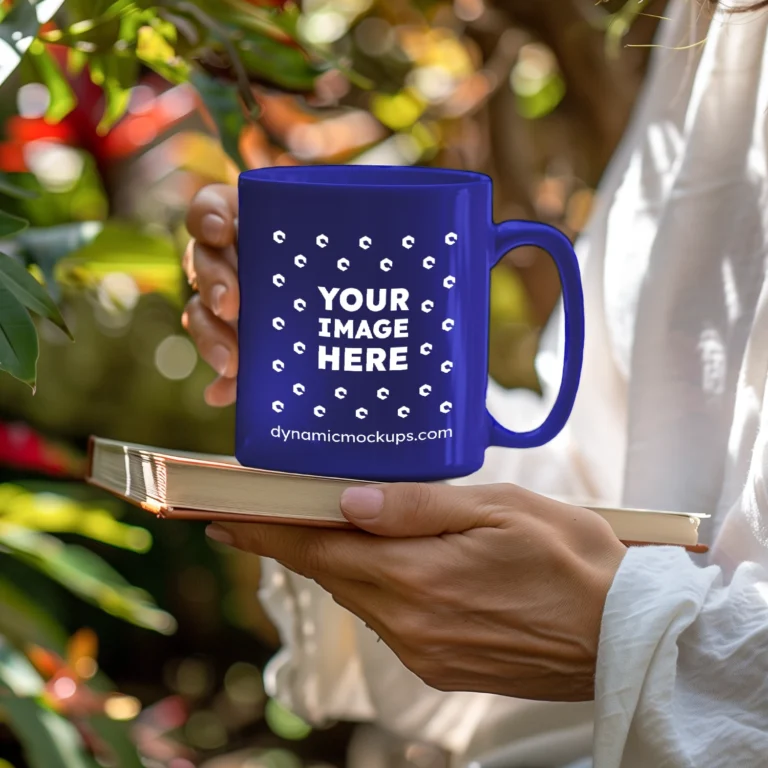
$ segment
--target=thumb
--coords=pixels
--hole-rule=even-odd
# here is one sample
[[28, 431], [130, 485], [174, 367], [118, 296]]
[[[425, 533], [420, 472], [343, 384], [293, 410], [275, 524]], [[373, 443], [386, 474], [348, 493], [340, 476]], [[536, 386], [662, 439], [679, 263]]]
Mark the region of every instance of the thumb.
[[364, 530], [374, 534], [392, 537], [413, 537], [436, 536], [447, 533], [459, 533], [474, 528], [498, 525], [498, 514], [502, 509], [493, 497], [499, 495], [490, 490], [499, 486], [452, 486], [444, 484], [418, 483], [396, 483], [383, 485], [347, 488], [342, 494], [340, 504], [342, 512], [349, 522]]

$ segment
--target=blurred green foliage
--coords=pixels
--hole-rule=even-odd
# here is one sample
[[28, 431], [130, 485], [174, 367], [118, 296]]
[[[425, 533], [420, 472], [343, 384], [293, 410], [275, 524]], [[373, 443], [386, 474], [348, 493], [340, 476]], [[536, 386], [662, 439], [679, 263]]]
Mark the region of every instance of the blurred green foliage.
[[[175, 84], [192, 78], [217, 127], [225, 149], [242, 166], [237, 139], [248, 117], [258, 112], [249, 84], [253, 74], [289, 88], [309, 91], [322, 68], [319, 57], [310, 58], [294, 39], [296, 9], [266, 9], [240, 2], [143, 4], [128, 2], [19, 2], [0, 4], [0, 85], [19, 67], [24, 81], [44, 85], [48, 99], [43, 118], [48, 125], [62, 122], [79, 104], [69, 77], [84, 69], [103, 94], [103, 109], [94, 132], [104, 136], [124, 114], [145, 67]], [[35, 388], [39, 344], [32, 312], [51, 321], [71, 337], [67, 323], [42, 284], [47, 283], [58, 299], [61, 285], [78, 290], [100, 291], [106, 314], [130, 313], [140, 292], [161, 294], [180, 307], [178, 253], [172, 238], [119, 221], [71, 223], [69, 216], [55, 215], [62, 192], [79, 195], [88, 176], [82, 171], [95, 168], [86, 153], [62, 155], [76, 166], [75, 184], [57, 184], [57, 169], [49, 164], [49, 177], [0, 174], [0, 240], [8, 241], [12, 255], [0, 252], [0, 368]], [[136, 552], [147, 552], [152, 540], [146, 529], [118, 522], [110, 512], [52, 492], [31, 492], [20, 485], [0, 484], [0, 557], [12, 558], [52, 579], [80, 598], [121, 619], [165, 634], [175, 631], [175, 619], [157, 607], [148, 593], [131, 585], [104, 558], [89, 549], [63, 541], [52, 534], [72, 534]], [[33, 643], [50, 648], [61, 646], [62, 629], [10, 582], [4, 582], [0, 644], [0, 713], [24, 745], [26, 760], [37, 768], [78, 768], [93, 765], [91, 754], [111, 755], [122, 766], [142, 765], [135, 747], [104, 702], [91, 706], [89, 727], [96, 734], [95, 741], [76, 725], [85, 714], [76, 709], [68, 713], [68, 704], [87, 683], [78, 672], [45, 680], [22, 653]], [[201, 61], [224, 50], [238, 85], [215, 81]], [[60, 45], [68, 49], [66, 72], [53, 51]]]
[[[7, 8], [0, 4], [0, 86], [23, 64], [27, 81], [40, 83], [46, 87], [49, 101], [43, 117], [50, 123], [58, 123], [75, 109], [77, 99], [64, 72], [47, 45], [66, 47], [70, 73], [87, 69], [92, 82], [103, 91], [103, 110], [95, 131], [105, 135], [126, 112], [133, 89], [146, 66], [173, 84], [191, 79], [217, 127], [225, 150], [243, 168], [238, 142], [247, 114], [254, 118], [259, 111], [250, 86], [251, 77], [256, 76], [281, 87], [304, 91], [312, 90], [315, 78], [329, 65], [318, 55], [311, 56], [296, 40], [297, 7], [264, 8], [239, 0], [218, 0], [214, 2], [168, 2], [161, 4], [130, 2], [67, 2], [20, 0]], [[6, 257], [0, 263], [0, 368], [34, 387], [39, 344], [27, 309], [66, 327], [52, 302], [27, 274], [13, 269], [14, 261]], [[204, 66], [205, 58], [223, 54], [227, 56], [226, 66], [234, 72], [236, 87], [215, 79]], [[0, 241], [26, 229], [28, 221], [0, 208]], [[26, 192], [4, 176], [0, 183], [1, 193], [12, 198], [26, 197]], [[99, 243], [96, 249], [103, 254], [106, 244]]]

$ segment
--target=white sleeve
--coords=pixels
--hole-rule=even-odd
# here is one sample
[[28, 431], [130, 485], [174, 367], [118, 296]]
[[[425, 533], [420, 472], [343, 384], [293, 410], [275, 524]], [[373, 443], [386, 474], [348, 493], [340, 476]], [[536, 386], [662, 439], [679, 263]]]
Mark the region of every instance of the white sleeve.
[[342, 720], [374, 723], [401, 737], [427, 741], [458, 753], [466, 748], [478, 726], [483, 721], [493, 696], [471, 693], [443, 693], [429, 687], [402, 665], [393, 652], [357, 618], [336, 604], [330, 595], [313, 582], [285, 570], [272, 560], [262, 559], [262, 583], [260, 598], [280, 631], [282, 648], [266, 667], [264, 678], [267, 692], [304, 719], [319, 726]]
[[768, 571], [754, 563], [740, 565], [727, 584], [719, 566], [697, 567], [682, 549], [662, 547], [630, 548], [607, 598], [601, 634], [597, 674], [594, 749], [594, 768], [733, 768], [759, 768], [768, 762]]

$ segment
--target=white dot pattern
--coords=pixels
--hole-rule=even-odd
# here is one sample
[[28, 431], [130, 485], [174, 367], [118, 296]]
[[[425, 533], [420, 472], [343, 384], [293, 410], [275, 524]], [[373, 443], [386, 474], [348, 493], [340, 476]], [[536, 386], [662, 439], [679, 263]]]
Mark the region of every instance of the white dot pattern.
[[[354, 269], [354, 262], [345, 256], [335, 261], [336, 269], [342, 272]], [[438, 258], [428, 254], [420, 261], [424, 270], [431, 270], [439, 266]], [[375, 246], [371, 236], [363, 235], [357, 240], [360, 251], [369, 251]], [[379, 260], [379, 268], [384, 272], [389, 272], [397, 267], [393, 258], [385, 257]], [[288, 284], [288, 278], [280, 272], [273, 274], [272, 281], [275, 287], [282, 288]], [[305, 269], [309, 259], [303, 254], [296, 254], [293, 258], [293, 265], [298, 269]], [[411, 234], [401, 238], [402, 247], [407, 251], [413, 250], [417, 242]], [[304, 312], [308, 302], [302, 297], [297, 297], [291, 302], [295, 312]], [[327, 234], [321, 233], [316, 236], [315, 243], [321, 249], [327, 248], [331, 242]], [[420, 305], [420, 310], [427, 315], [436, 308], [433, 299], [424, 299]], [[273, 241], [281, 246], [289, 238], [283, 230], [276, 230], [272, 234]], [[294, 395], [300, 397], [306, 394], [307, 388], [303, 383], [295, 382], [290, 389]], [[277, 331], [284, 331], [288, 325], [282, 317], [277, 316], [272, 319], [272, 327]], [[345, 387], [339, 387], [334, 390], [334, 398], [339, 401], [344, 401], [350, 393]], [[450, 317], [442, 320], [440, 326], [444, 332], [453, 331], [456, 321]], [[433, 392], [432, 385], [424, 383], [418, 389], [418, 394], [423, 398], [428, 398]], [[397, 417], [407, 419], [411, 414], [411, 407], [402, 404], [396, 410]], [[455, 275], [447, 275], [442, 280], [442, 286], [449, 290], [455, 286], [457, 281]], [[387, 401], [391, 394], [389, 389], [383, 387], [376, 390], [375, 395], [379, 401]], [[321, 418], [327, 414], [327, 408], [323, 403], [313, 406], [314, 417]], [[433, 343], [425, 342], [418, 347], [420, 355], [429, 356], [433, 350]], [[293, 343], [292, 348], [295, 354], [303, 355], [308, 347], [300, 340]], [[286, 363], [280, 359], [272, 361], [272, 369], [279, 374], [286, 370]], [[458, 234], [449, 231], [444, 237], [445, 244], [452, 247], [458, 240]], [[276, 400], [270, 405], [275, 413], [283, 413], [286, 407], [284, 401]], [[438, 406], [439, 413], [446, 414], [452, 412], [453, 404], [446, 400]], [[356, 418], [362, 420], [369, 416], [369, 408], [359, 407], [354, 410]], [[453, 364], [452, 360], [444, 360], [438, 368], [445, 374], [452, 372]]]

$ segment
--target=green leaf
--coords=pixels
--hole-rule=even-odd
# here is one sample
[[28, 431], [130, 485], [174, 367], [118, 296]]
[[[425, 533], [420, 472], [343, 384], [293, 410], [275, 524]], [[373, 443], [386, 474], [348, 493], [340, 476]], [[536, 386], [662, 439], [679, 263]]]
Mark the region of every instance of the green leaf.
[[87, 718], [89, 725], [105, 743], [109, 745], [110, 750], [117, 759], [116, 764], [121, 768], [145, 768], [145, 764], [141, 760], [131, 736], [131, 727], [132, 723], [115, 721], [104, 715], [98, 715]]
[[36, 376], [36, 365], [39, 352], [37, 332], [28, 312], [7, 286], [0, 282], [0, 369], [5, 371], [34, 388]]
[[93, 763], [84, 751], [82, 740], [74, 726], [68, 721], [45, 706], [40, 699], [44, 686], [42, 679], [25, 656], [0, 637], [0, 710], [23, 746], [27, 760], [31, 768], [92, 768]]
[[16, 199], [34, 199], [38, 195], [33, 190], [18, 186], [7, 173], [0, 172], [0, 193]]
[[67, 0], [67, 10], [69, 18], [74, 22], [97, 18], [105, 14], [111, 5], [126, 5], [123, 3], [115, 3], [114, 0]]
[[137, 8], [133, 8], [121, 16], [119, 22], [119, 39], [126, 45], [136, 47], [139, 29], [143, 26], [149, 23], [152, 18], [156, 18], [156, 14], [152, 11], [148, 10], [140, 10]]
[[[283, 13], [277, 14], [272, 8], [259, 7], [245, 0], [197, 0], [196, 5], [202, 8], [206, 14], [226, 24], [239, 30], [249, 30], [269, 37], [283, 44], [296, 45], [290, 33], [292, 15]], [[288, 20], [287, 25], [282, 22]]]
[[[132, 2], [117, 2], [97, 3], [92, 0], [83, 4], [70, 0], [66, 5], [68, 25], [43, 34], [41, 38], [48, 42], [57, 43], [73, 48], [91, 53], [107, 53], [120, 38], [120, 16]], [[100, 13], [99, 5], [103, 7]]]
[[101, 82], [92, 77], [97, 84], [101, 84], [105, 95], [105, 108], [104, 113], [97, 127], [97, 132], [101, 135], [106, 134], [109, 130], [124, 114], [130, 101], [131, 88], [136, 84], [139, 71], [139, 65], [136, 59], [130, 55], [123, 55], [109, 54], [92, 58], [91, 63], [92, 74], [94, 66], [98, 60], [98, 78]]
[[[68, 638], [64, 629], [49, 616], [47, 611], [37, 605], [11, 583], [0, 578], [0, 657], [5, 649], [2, 644], [3, 636], [18, 648], [35, 645], [51, 650], [63, 657], [66, 653]], [[113, 721], [102, 714], [88, 717], [88, 723], [109, 747], [121, 768], [142, 768], [130, 731], [132, 723]], [[42, 682], [35, 671], [23, 656], [17, 656], [16, 662], [11, 668], [14, 684], [14, 693], [27, 691], [31, 695], [39, 695], [42, 691]], [[115, 685], [100, 672], [91, 683], [95, 688], [105, 691], [113, 690]], [[0, 692], [2, 689], [2, 676], [0, 672]]]
[[12, 647], [4, 637], [0, 636], [0, 683], [15, 696], [40, 696], [44, 691], [44, 682], [31, 663], [25, 656]]
[[92, 241], [60, 261], [56, 272], [58, 281], [67, 284], [97, 285], [107, 274], [121, 272], [131, 276], [142, 293], [159, 293], [178, 304], [182, 297], [182, 274], [176, 247], [169, 237], [143, 231], [135, 225], [110, 220]]
[[168, 29], [164, 26], [159, 28], [146, 24], [140, 27], [137, 31], [137, 54], [140, 59], [150, 62], [161, 60], [167, 60], [175, 56], [175, 51], [170, 38], [174, 36], [168, 34]]
[[0, 251], [0, 284], [4, 285], [16, 298], [23, 305], [32, 312], [53, 322], [71, 338], [73, 338], [58, 308], [46, 291], [24, 267], [21, 263]]
[[106, 79], [106, 74], [104, 69], [105, 63], [104, 57], [95, 55], [91, 57], [89, 64], [89, 70], [91, 81], [98, 86], [103, 87]]
[[46, 120], [52, 123], [58, 123], [73, 110], [77, 102], [75, 95], [69, 83], [62, 73], [57, 62], [51, 55], [41, 41], [35, 40], [30, 46], [28, 54], [29, 61], [33, 68], [37, 79], [47, 87], [50, 98], [49, 105], [45, 116]]
[[189, 77], [190, 65], [178, 56], [170, 40], [171, 34], [163, 35], [158, 28], [149, 25], [145, 25], [138, 28], [136, 53], [139, 59], [159, 74], [171, 82], [178, 83], [183, 82]]
[[0, 545], [19, 560], [47, 575], [84, 600], [96, 605], [109, 614], [143, 627], [165, 634], [172, 634], [177, 624], [171, 615], [157, 607], [149, 594], [131, 585], [104, 560], [92, 552], [79, 546], [69, 545], [52, 536], [0, 521]]
[[14, 72], [38, 32], [40, 24], [37, 17], [34, 6], [27, 0], [17, 0], [0, 24], [0, 86]]
[[240, 153], [239, 146], [239, 139], [246, 122], [237, 87], [231, 84], [217, 80], [200, 71], [194, 71], [190, 79], [200, 96], [217, 128], [224, 151], [242, 170], [246, 170], [246, 165]]
[[0, 707], [15, 734], [23, 745], [30, 768], [91, 768], [94, 764], [85, 754], [79, 734], [71, 723], [32, 698], [18, 698], [12, 695], [0, 693]]
[[55, 651], [61, 655], [66, 651], [67, 635], [63, 627], [56, 622], [45, 608], [37, 604], [13, 584], [5, 579], [0, 578], [0, 634], [19, 647], [24, 647], [30, 644], [38, 645]]
[[0, 239], [9, 237], [25, 230], [28, 226], [27, 220], [1, 210], [0, 211]]
[[302, 92], [312, 91], [317, 77], [326, 70], [313, 64], [302, 50], [294, 46], [286, 44], [263, 35], [251, 33], [244, 37], [238, 48], [242, 62], [250, 73], [288, 90]]
[[89, 505], [63, 495], [51, 492], [34, 493], [14, 484], [0, 484], [0, 521], [12, 523], [33, 530], [60, 533], [74, 533], [113, 546], [139, 553], [149, 551], [153, 537], [143, 528], [119, 522], [105, 509]]
[[88, 55], [84, 52], [70, 47], [67, 52], [67, 70], [70, 75], [74, 77], [78, 75], [83, 71], [88, 61]]
[[207, 36], [207, 30], [201, 19], [188, 15], [180, 15], [164, 8], [159, 11], [161, 18], [173, 26], [175, 34], [175, 40], [174, 45], [176, 52], [185, 62], [194, 56], [197, 52], [201, 43]]
[[59, 285], [54, 278], [54, 271], [60, 260], [91, 242], [102, 231], [103, 223], [98, 221], [85, 221], [74, 223], [49, 226], [31, 227], [17, 237], [15, 244], [27, 263], [33, 263], [41, 269], [53, 299], [58, 298], [60, 291]]

